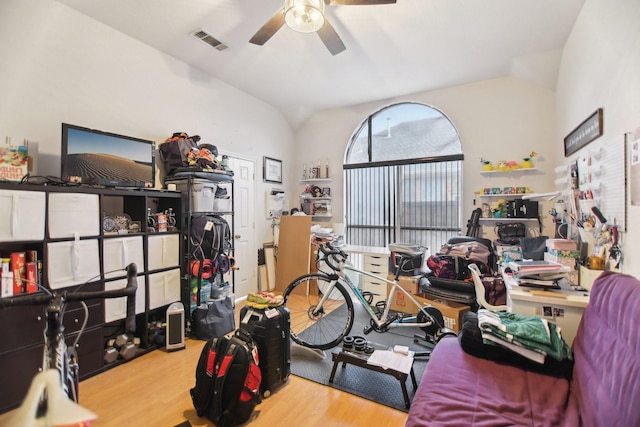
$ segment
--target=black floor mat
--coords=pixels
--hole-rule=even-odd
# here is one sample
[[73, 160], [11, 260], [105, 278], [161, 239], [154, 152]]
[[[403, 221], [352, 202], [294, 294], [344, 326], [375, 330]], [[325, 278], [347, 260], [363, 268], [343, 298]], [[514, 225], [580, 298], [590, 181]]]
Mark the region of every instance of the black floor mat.
[[[399, 410], [406, 411], [400, 382], [392, 376], [349, 364], [344, 368], [339, 365], [333, 383], [329, 383], [329, 379], [333, 365], [331, 353], [340, 351], [340, 347], [324, 351], [322, 356], [317, 352], [301, 347], [294, 343], [292, 349], [291, 373], [297, 376], [353, 394]], [[414, 326], [405, 328], [397, 328], [385, 333], [372, 332], [364, 337], [369, 341], [390, 346], [397, 345], [404, 345], [417, 352], [425, 352], [433, 347], [426, 347], [414, 342], [413, 335], [418, 334], [424, 338], [424, 332]], [[351, 335], [363, 336], [363, 328], [370, 318], [359, 305], [355, 304], [356, 310], [356, 315]], [[428, 359], [424, 357], [415, 357], [413, 366], [415, 375], [419, 385]], [[410, 399], [415, 392], [409, 377], [406, 384]]]

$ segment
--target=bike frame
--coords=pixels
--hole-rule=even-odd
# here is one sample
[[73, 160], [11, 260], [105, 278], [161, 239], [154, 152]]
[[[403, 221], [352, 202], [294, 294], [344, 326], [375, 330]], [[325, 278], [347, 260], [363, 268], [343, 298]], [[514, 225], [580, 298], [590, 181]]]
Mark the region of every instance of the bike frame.
[[[69, 348], [65, 342], [63, 319], [66, 303], [62, 295], [57, 295], [49, 304], [46, 309], [46, 319], [44, 333], [45, 338], [42, 367], [43, 370], [54, 369], [58, 371], [60, 376], [60, 383], [65, 394], [74, 401], [78, 403], [78, 393], [76, 381], [79, 381], [79, 368], [77, 356], [75, 348]], [[83, 330], [88, 314], [85, 310], [85, 319], [83, 323]]]
[[[428, 327], [432, 325], [431, 317], [413, 295], [399, 285], [396, 280], [392, 281], [382, 277], [357, 268], [346, 262], [340, 262], [340, 270], [329, 274], [323, 271], [319, 271], [326, 276], [330, 282], [328, 290], [323, 296], [317, 306], [317, 309], [322, 308], [329, 295], [337, 283], [340, 282], [353, 292], [361, 303], [377, 327], [385, 326], [389, 328], [404, 327]], [[380, 320], [371, 306], [366, 300], [359, 288], [353, 283], [345, 273], [345, 270], [371, 277], [392, 286], [390, 295]], [[416, 323], [417, 316], [404, 317], [387, 325], [389, 311], [397, 293], [396, 290], [400, 290], [416, 307], [417, 309], [425, 314], [426, 322]]]

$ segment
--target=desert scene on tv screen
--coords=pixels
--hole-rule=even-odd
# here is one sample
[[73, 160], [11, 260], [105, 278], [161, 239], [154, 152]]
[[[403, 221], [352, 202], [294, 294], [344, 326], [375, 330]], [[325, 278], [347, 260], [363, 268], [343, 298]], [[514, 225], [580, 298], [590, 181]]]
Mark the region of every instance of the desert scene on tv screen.
[[152, 166], [148, 163], [143, 163], [109, 154], [93, 153], [82, 153], [78, 154], [69, 154], [67, 161], [67, 172], [70, 177], [75, 176], [83, 178], [103, 178], [125, 182], [131, 182], [135, 181], [150, 182], [152, 179]]

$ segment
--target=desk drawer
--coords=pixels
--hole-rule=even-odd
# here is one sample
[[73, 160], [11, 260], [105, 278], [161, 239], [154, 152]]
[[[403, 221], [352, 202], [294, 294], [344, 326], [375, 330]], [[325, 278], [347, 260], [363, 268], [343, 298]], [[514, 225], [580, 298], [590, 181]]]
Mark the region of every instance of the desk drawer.
[[386, 275], [388, 270], [388, 256], [365, 255], [363, 261], [363, 270], [376, 274], [381, 274]]

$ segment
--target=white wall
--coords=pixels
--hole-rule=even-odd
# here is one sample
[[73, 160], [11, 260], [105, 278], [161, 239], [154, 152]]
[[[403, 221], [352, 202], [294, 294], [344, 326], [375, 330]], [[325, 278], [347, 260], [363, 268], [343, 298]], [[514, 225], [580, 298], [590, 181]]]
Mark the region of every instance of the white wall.
[[[603, 135], [582, 150], [589, 150], [598, 144], [607, 144], [640, 127], [640, 24], [640, 3], [636, 0], [587, 0], [564, 49], [557, 89], [558, 130], [557, 137], [559, 141], [598, 108], [603, 108]], [[628, 230], [624, 238], [624, 272], [640, 277], [640, 266], [636, 261], [640, 255], [640, 226], [637, 221], [640, 210], [640, 206], [628, 206]], [[570, 161], [583, 154], [579, 152], [566, 161]], [[557, 155], [564, 161], [560, 145]]]
[[[481, 204], [479, 199], [474, 207], [474, 193], [484, 187], [529, 186], [534, 192], [547, 192], [555, 190], [554, 178], [558, 142], [555, 129], [555, 93], [549, 90], [514, 78], [502, 78], [382, 100], [378, 102], [324, 111], [313, 115], [295, 132], [298, 149], [296, 159], [298, 166], [293, 179], [299, 179], [303, 164], [329, 157], [333, 173], [332, 192], [334, 199], [333, 222], [343, 222], [343, 186], [341, 168], [347, 146], [352, 135], [367, 116], [389, 104], [405, 101], [414, 101], [433, 106], [446, 114], [458, 130], [463, 145], [464, 161], [464, 175], [463, 226], [473, 210]], [[479, 175], [482, 168], [480, 158], [488, 158], [496, 163], [501, 160], [521, 162], [531, 151], [539, 152], [539, 157], [535, 159], [536, 167], [540, 169], [536, 174], [486, 177]], [[546, 205], [542, 210], [548, 227], [542, 232], [554, 235]], [[492, 228], [484, 231], [492, 235]], [[298, 185], [298, 192], [302, 191], [302, 185]]]
[[279, 111], [259, 100], [131, 38], [52, 0], [2, 0], [0, 8], [0, 134], [20, 142], [24, 137], [39, 143], [38, 170], [39, 175], [60, 175], [61, 122], [162, 142], [176, 130], [201, 135], [202, 141], [216, 145], [221, 153], [233, 153], [256, 161], [257, 188], [256, 211], [258, 244], [271, 239], [270, 223], [264, 217], [264, 192], [272, 186], [262, 183], [262, 155], [282, 159], [285, 167], [293, 162], [293, 131]]

